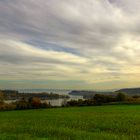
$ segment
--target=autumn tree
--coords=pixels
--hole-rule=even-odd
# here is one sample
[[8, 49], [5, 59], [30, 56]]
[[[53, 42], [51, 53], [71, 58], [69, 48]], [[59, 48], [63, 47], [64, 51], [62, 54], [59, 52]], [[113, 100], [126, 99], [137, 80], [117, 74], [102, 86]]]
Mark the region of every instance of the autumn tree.
[[31, 105], [33, 108], [40, 108], [41, 104], [41, 102], [40, 98], [36, 97], [32, 97], [31, 101], [30, 99]]

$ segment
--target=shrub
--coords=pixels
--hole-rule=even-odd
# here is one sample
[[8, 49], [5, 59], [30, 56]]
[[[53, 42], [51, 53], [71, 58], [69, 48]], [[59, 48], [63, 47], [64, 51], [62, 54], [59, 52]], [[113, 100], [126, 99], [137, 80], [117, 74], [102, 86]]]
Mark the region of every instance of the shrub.
[[27, 101], [26, 102], [25, 98], [21, 98], [20, 100], [15, 103], [16, 104], [16, 108], [19, 109], [27, 109], [29, 105]]
[[0, 110], [4, 111], [5, 110], [15, 110], [16, 109], [16, 105], [12, 104], [8, 104], [4, 103], [5, 104], [0, 105]]

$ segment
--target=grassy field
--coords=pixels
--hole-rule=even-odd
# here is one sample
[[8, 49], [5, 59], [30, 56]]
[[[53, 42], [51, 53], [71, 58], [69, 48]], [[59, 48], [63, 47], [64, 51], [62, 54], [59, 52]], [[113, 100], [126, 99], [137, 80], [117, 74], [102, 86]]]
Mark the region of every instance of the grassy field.
[[140, 105], [113, 105], [111, 106], [106, 106], [84, 107], [64, 108], [46, 109], [34, 110], [16, 111], [12, 111], [0, 112], [0, 140], [122, 140], [140, 140]]

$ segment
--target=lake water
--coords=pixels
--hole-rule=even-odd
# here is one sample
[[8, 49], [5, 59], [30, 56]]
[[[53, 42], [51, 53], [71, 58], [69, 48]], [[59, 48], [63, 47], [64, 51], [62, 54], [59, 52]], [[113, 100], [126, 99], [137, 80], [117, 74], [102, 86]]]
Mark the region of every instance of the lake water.
[[[53, 89], [19, 89], [21, 90], [17, 90], [21, 93], [42, 93], [40, 92], [55, 93], [61, 95], [67, 95], [71, 98], [65, 99], [61, 99], [61, 98], [59, 99], [45, 100], [40, 101], [43, 103], [44, 102], [50, 103], [52, 106], [61, 106], [64, 101], [76, 100], [83, 99], [83, 96], [71, 95], [69, 95], [69, 92], [72, 90], [67, 90]], [[4, 101], [7, 103], [15, 102], [15, 100], [6, 100], [8, 101]]]
[[83, 96], [69, 95], [70, 98], [66, 99], [60, 99], [62, 98], [58, 99], [48, 100], [42, 100], [42, 102], [44, 102], [47, 101], [46, 102], [51, 104], [53, 106], [61, 106], [63, 102], [72, 100], [76, 100], [83, 99]]

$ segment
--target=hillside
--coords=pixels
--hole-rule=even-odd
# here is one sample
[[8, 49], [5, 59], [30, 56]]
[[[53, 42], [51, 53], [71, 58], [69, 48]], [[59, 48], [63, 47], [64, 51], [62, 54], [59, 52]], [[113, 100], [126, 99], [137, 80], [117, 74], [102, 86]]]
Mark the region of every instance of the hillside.
[[121, 89], [114, 92], [121, 92], [125, 93], [129, 95], [140, 95], [140, 88], [123, 88], [125, 89]]

